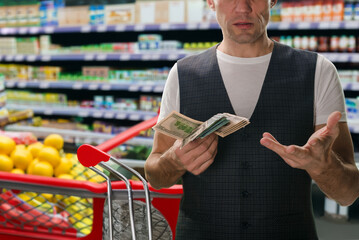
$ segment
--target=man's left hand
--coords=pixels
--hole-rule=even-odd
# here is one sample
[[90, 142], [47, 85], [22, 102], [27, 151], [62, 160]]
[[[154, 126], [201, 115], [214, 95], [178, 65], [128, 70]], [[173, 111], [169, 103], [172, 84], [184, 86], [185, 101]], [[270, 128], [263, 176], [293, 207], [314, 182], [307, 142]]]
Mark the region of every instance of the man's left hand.
[[331, 166], [332, 154], [334, 154], [332, 147], [335, 140], [339, 134], [339, 130], [338, 123], [341, 117], [341, 112], [333, 112], [328, 118], [326, 126], [313, 133], [304, 146], [291, 145], [287, 146], [281, 144], [269, 133], [265, 132], [260, 142], [262, 145], [275, 152], [282, 157], [285, 162], [292, 167], [302, 169], [312, 173], [319, 174], [323, 172], [327, 168]]

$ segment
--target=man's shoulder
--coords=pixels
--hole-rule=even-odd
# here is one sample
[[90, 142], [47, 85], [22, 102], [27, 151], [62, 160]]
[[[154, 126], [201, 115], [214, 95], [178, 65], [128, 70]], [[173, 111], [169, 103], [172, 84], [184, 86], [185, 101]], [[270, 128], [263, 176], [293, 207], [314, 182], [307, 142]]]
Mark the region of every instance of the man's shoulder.
[[181, 59], [177, 62], [180, 66], [181, 65], [185, 63], [197, 62], [202, 59], [208, 59], [213, 52], [216, 48], [218, 46], [214, 46], [210, 48], [205, 50], [185, 57]]

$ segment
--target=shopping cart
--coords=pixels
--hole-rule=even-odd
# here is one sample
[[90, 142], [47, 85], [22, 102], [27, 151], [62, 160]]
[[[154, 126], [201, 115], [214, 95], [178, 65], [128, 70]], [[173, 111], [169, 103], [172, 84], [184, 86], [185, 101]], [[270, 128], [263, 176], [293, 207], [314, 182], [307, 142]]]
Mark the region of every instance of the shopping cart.
[[[140, 131], [153, 127], [158, 117], [145, 121], [137, 125], [96, 147], [84, 145], [79, 148], [78, 156], [80, 161], [107, 179], [100, 183], [85, 181], [61, 179], [30, 175], [24, 175], [0, 172], [0, 239], [13, 240], [27, 239], [32, 240], [48, 239], [65, 240], [80, 239], [85, 240], [112, 239], [112, 237], [125, 236], [130, 232], [130, 237], [120, 239], [143, 239], [139, 233], [146, 232], [148, 239], [174, 239], [180, 199], [182, 195], [182, 187], [178, 185], [165, 189], [158, 190], [146, 185], [147, 182], [128, 180], [104, 161], [110, 159], [136, 175], [141, 179], [141, 175], [106, 153], [113, 148], [138, 135]], [[97, 169], [97, 164], [121, 179], [120, 181], [114, 181]], [[136, 215], [140, 215], [140, 223], [136, 222]], [[48, 198], [50, 197], [59, 201], [55, 203]], [[132, 210], [134, 206], [136, 210]]]

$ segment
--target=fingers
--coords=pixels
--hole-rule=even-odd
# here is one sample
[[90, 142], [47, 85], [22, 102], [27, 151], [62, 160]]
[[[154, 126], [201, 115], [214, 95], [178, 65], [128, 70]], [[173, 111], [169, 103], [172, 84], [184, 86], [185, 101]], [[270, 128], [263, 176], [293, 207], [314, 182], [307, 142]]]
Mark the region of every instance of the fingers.
[[327, 126], [328, 130], [331, 130], [335, 128], [341, 118], [342, 115], [341, 114], [339, 111], [334, 111], [336, 112], [331, 113], [328, 118], [327, 122]]
[[212, 164], [217, 152], [218, 136], [214, 134], [211, 135], [202, 139], [197, 139], [183, 147], [182, 149], [178, 148], [175, 151], [176, 154], [185, 168], [192, 173], [197, 175], [201, 173], [205, 170]]

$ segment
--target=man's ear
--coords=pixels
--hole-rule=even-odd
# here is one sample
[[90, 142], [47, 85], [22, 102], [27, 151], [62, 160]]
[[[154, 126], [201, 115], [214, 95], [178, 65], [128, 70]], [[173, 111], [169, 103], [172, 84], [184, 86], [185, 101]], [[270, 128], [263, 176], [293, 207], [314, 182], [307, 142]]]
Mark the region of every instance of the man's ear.
[[271, 0], [270, 5], [271, 8], [275, 6], [277, 2], [277, 0]]
[[214, 11], [215, 11], [215, 7], [214, 0], [207, 0], [207, 3], [210, 9]]

